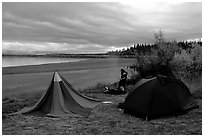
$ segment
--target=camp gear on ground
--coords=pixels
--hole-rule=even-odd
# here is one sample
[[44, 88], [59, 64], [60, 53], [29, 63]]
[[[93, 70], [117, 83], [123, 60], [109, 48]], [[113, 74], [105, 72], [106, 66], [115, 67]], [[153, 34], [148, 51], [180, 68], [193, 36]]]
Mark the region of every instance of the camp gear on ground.
[[127, 92], [123, 89], [125, 88], [121, 87], [118, 89], [105, 87], [105, 89], [104, 93], [109, 94], [115, 95], [126, 94]]

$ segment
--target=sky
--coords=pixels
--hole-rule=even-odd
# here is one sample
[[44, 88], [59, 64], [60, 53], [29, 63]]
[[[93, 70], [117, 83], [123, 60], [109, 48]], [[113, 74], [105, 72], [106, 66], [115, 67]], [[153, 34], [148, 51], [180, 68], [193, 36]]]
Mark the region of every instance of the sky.
[[202, 2], [175, 2], [171, 3], [167, 2], [156, 2], [152, 3], [148, 2], [144, 3], [112, 2], [75, 2], [77, 3], [71, 2], [32, 2], [22, 3], [14, 2], [3, 2], [2, 7], [2, 53], [11, 52], [21, 52], [32, 53], [38, 51], [47, 51], [61, 53], [102, 53], [114, 50], [125, 48], [138, 43], [154, 43], [154, 33], [161, 30], [167, 40], [184, 40], [198, 38], [202, 37]]

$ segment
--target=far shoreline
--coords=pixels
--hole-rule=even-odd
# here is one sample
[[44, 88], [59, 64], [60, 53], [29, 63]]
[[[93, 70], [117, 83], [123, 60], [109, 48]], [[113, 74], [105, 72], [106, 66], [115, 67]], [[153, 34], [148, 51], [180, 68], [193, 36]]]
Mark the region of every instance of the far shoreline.
[[54, 58], [46, 57], [33, 57], [27, 56], [29, 57], [21, 56], [4, 56], [4, 58], [2, 58], [2, 68], [18, 67], [23, 66], [21, 67], [31, 66], [42, 65], [49, 64], [64, 63], [77, 62], [89, 59], [91, 58], [62, 58], [58, 57]]
[[20, 54], [22, 55], [16, 54], [2, 54], [2, 57], [7, 56], [12, 56], [16, 57], [14, 56], [23, 57], [41, 57], [56, 58], [133, 58], [136, 56], [134, 55], [111, 55], [107, 53], [90, 54], [92, 53], [88, 54]]

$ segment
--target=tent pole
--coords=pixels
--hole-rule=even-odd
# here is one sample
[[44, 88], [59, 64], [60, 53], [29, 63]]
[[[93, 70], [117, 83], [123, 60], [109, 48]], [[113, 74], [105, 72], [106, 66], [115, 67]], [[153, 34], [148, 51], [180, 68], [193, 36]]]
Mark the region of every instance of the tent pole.
[[148, 121], [148, 117], [146, 115], [146, 123]]

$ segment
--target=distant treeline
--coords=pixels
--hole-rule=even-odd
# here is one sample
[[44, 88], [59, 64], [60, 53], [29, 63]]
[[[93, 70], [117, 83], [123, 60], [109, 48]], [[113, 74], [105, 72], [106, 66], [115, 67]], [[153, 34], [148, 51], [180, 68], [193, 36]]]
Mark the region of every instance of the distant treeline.
[[67, 58], [105, 58], [109, 57], [108, 53], [96, 54], [69, 54], [55, 53], [52, 53], [48, 54], [41, 54], [33, 55], [35, 54], [25, 55], [21, 54], [23, 55], [16, 55], [12, 54], [14, 55], [8, 54], [2, 54], [2, 56], [17, 56], [32, 57], [50, 57], [48, 58], [52, 57], [56, 57]]
[[110, 56], [106, 53], [96, 54], [64, 54], [60, 53], [58, 54], [47, 54], [44, 56], [51, 57], [57, 57], [72, 58], [106, 58]]
[[[158, 48], [156, 44], [137, 44], [133, 45], [133, 46], [126, 49], [113, 51], [108, 52], [108, 55], [117, 56], [126, 57], [130, 56], [128, 57], [134, 57], [136, 54], [141, 53], [151, 52], [151, 49], [156, 49]], [[193, 41], [182, 41], [178, 42], [174, 41], [172, 42], [166, 42], [166, 44], [172, 45], [176, 45], [180, 48], [184, 50], [191, 49], [193, 45], [193, 44], [197, 44], [201, 46], [202, 46], [202, 41], [197, 41], [199, 42]]]
[[[14, 55], [2, 54], [2, 56], [21, 56], [38, 57], [54, 57], [71, 58], [108, 58], [112, 57], [125, 58], [134, 58], [136, 55], [137, 54], [149, 52], [151, 52], [152, 49], [157, 49], [157, 45], [155, 44], [136, 44], [126, 49], [119, 50], [107, 52], [108, 53], [98, 53], [80, 54], [75, 54], [57, 53], [50, 53], [39, 55], [41, 54], [33, 55]], [[191, 42], [186, 41], [178, 42], [175, 41], [171, 42], [167, 42], [167, 44], [170, 44], [175, 45], [175, 44], [179, 47], [185, 50], [187, 49], [191, 49], [193, 44], [198, 44], [201, 46], [202, 46], [202, 42], [201, 41], [195, 42], [197, 41], [189, 41]]]

